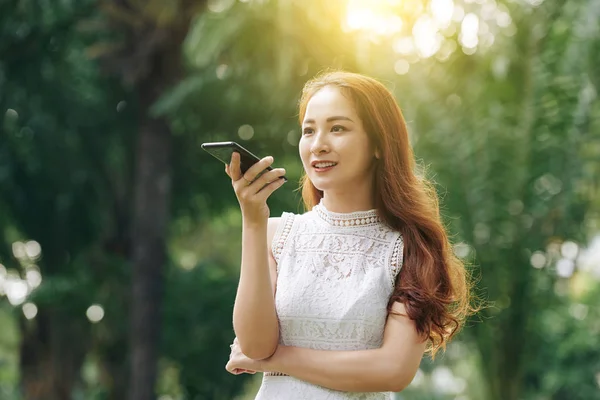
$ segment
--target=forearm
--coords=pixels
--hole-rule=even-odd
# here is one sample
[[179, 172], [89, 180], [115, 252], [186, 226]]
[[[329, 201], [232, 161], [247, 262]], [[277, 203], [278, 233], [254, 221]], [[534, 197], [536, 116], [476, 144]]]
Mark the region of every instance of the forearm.
[[339, 351], [317, 350], [296, 347], [280, 346], [271, 358], [265, 361], [264, 367], [265, 371], [273, 371], [280, 372], [311, 383], [335, 390], [353, 392], [367, 392], [400, 391], [405, 385], [398, 379], [402, 380], [397, 373], [399, 361], [391, 361], [385, 355], [381, 349], [350, 351]]
[[233, 318], [234, 329], [242, 351], [250, 358], [260, 359], [268, 357], [275, 351], [278, 341], [279, 330], [271, 280], [268, 264], [267, 233], [267, 221], [263, 224], [250, 224], [244, 223], [242, 237], [242, 258], [239, 283], [234, 307]]

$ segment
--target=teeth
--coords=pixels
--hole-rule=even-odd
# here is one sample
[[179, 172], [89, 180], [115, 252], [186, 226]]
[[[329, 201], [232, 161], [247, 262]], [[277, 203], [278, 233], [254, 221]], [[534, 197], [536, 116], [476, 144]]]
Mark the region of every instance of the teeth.
[[336, 165], [336, 163], [319, 163], [314, 165], [316, 166], [314, 167], [319, 168], [325, 168], [327, 167]]

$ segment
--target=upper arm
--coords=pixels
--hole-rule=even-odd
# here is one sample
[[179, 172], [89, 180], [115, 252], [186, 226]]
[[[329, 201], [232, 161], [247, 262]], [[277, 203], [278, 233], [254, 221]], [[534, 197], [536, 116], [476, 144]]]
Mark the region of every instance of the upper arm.
[[277, 263], [272, 252], [272, 242], [280, 222], [281, 218], [280, 217], [268, 218], [267, 236], [268, 258], [269, 269], [270, 273], [273, 292], [274, 296], [276, 291], [277, 275]]
[[414, 377], [418, 369], [426, 347], [426, 338], [418, 334], [415, 322], [407, 316], [405, 306], [399, 302], [395, 302], [392, 306], [393, 313], [389, 313], [385, 328], [382, 349], [386, 350], [386, 355], [390, 357], [393, 371], [394, 381], [391, 386], [399, 391], [408, 386]]

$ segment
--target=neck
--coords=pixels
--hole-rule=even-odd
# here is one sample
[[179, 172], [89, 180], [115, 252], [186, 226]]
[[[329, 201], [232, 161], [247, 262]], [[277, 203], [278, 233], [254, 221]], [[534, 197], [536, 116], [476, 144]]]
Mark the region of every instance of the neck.
[[337, 213], [348, 213], [360, 211], [368, 211], [376, 208], [374, 196], [373, 196], [368, 193], [336, 193], [324, 192], [323, 205], [329, 211]]

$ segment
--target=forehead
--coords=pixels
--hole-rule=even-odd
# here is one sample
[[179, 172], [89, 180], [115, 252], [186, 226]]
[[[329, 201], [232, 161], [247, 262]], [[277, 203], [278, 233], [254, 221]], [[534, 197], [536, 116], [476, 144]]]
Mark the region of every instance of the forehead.
[[355, 119], [357, 115], [353, 103], [339, 88], [332, 86], [326, 86], [313, 95], [308, 102], [304, 120], [312, 119], [317, 121], [332, 116], [344, 116]]

